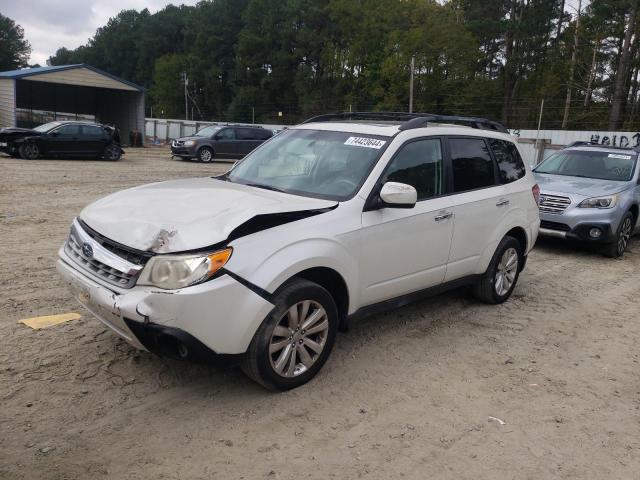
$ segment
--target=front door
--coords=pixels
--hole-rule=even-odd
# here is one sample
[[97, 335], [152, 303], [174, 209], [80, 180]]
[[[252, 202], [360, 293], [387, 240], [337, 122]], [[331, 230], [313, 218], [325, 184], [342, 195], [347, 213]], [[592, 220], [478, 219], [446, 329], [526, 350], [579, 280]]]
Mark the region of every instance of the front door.
[[233, 158], [237, 156], [236, 136], [234, 128], [231, 127], [220, 130], [215, 136], [214, 153], [217, 158]]
[[409, 141], [400, 148], [385, 170], [379, 185], [389, 181], [412, 185], [418, 192], [418, 201], [412, 209], [386, 208], [362, 212], [362, 236], [359, 259], [362, 285], [361, 298], [363, 305], [372, 304], [437, 285], [444, 281], [453, 228], [452, 198], [443, 195], [443, 157], [442, 140], [438, 138], [423, 138]]
[[67, 155], [73, 153], [79, 139], [80, 133], [80, 126], [77, 124], [65, 124], [48, 133], [46, 141], [46, 147], [47, 153], [58, 155]]

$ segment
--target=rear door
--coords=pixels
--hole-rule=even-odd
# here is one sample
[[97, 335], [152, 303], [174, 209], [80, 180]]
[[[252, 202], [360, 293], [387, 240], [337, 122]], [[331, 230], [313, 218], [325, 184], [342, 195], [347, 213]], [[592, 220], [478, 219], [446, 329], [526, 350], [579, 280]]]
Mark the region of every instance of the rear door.
[[451, 176], [450, 189], [454, 215], [454, 228], [445, 280], [448, 281], [478, 273], [480, 259], [486, 250], [495, 249], [494, 241], [495, 231], [504, 215], [509, 204], [506, 188], [500, 184], [495, 163], [486, 140], [480, 137], [465, 137], [451, 136], [447, 138]]
[[237, 128], [236, 132], [237, 152], [239, 156], [244, 157], [264, 141], [260, 135], [260, 129], [254, 128]]
[[93, 156], [98, 156], [103, 154], [107, 138], [106, 132], [100, 127], [93, 125], [81, 125], [80, 144], [79, 148], [82, 150], [82, 153]]
[[232, 127], [222, 128], [215, 136], [214, 153], [218, 158], [232, 158], [237, 156], [236, 133], [236, 129]]

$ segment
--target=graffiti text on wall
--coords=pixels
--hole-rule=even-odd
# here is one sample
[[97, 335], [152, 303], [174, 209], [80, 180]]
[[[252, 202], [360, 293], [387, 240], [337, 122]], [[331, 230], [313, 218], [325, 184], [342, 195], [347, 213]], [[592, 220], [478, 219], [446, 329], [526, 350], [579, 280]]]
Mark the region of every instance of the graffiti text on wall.
[[640, 147], [640, 132], [634, 134], [630, 138], [625, 135], [612, 135], [610, 136], [606, 135], [592, 134], [591, 137], [590, 142], [594, 144], [608, 145], [625, 148], [634, 147]]

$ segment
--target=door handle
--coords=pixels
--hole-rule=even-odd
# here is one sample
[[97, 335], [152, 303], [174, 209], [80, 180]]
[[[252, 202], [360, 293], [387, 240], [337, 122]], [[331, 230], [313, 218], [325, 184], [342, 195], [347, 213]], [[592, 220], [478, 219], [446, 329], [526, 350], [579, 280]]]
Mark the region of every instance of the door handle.
[[436, 222], [439, 222], [450, 218], [453, 217], [453, 213], [451, 212], [440, 212], [437, 216], [433, 217]]
[[509, 205], [510, 201], [507, 199], [501, 198], [495, 205], [499, 207]]

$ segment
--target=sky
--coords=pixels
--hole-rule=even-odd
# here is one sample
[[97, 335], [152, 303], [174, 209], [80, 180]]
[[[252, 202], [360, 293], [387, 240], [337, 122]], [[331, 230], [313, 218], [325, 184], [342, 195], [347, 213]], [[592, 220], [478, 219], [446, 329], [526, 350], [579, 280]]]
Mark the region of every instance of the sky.
[[97, 28], [104, 25], [108, 20], [122, 10], [127, 9], [141, 10], [147, 7], [152, 14], [171, 3], [178, 4], [195, 5], [197, 0], [109, 0], [0, 0], [0, 13], [12, 19], [24, 29], [26, 39], [30, 42], [32, 49], [30, 64], [46, 65], [46, 60], [55, 53], [57, 49], [63, 46], [72, 49], [84, 44], [94, 35]]

